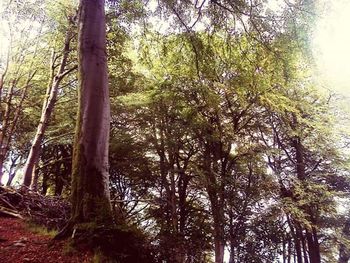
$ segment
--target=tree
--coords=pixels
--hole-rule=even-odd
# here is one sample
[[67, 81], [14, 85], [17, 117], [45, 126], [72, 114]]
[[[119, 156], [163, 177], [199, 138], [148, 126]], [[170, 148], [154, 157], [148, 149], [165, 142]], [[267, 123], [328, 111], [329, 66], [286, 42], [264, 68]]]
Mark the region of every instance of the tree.
[[75, 245], [83, 244], [101, 254], [102, 261], [119, 259], [123, 262], [152, 262], [149, 252], [145, 247], [147, 243], [138, 231], [130, 229], [121, 222], [115, 223], [110, 200], [108, 161], [110, 125], [110, 105], [107, 70], [105, 0], [81, 0], [79, 4], [78, 19], [78, 69], [79, 73], [78, 106], [75, 140], [73, 147], [71, 197], [72, 207], [71, 217], [67, 224], [55, 238], [61, 238], [72, 237]]
[[[71, 28], [68, 28], [66, 32], [65, 41], [64, 39], [62, 54], [58, 55], [56, 53], [53, 49], [52, 54], [50, 68], [51, 73], [50, 78], [48, 85], [44, 102], [42, 108], [42, 113], [37, 130], [30, 149], [29, 155], [26, 162], [24, 170], [24, 180], [23, 185], [36, 189], [37, 182], [38, 176], [33, 176], [35, 172], [35, 168], [38, 166], [39, 156], [40, 158], [41, 145], [53, 111], [56, 103], [59, 89], [61, 83], [65, 76], [74, 70], [76, 67], [74, 66], [68, 69], [66, 69], [69, 62], [68, 59], [70, 52], [70, 44], [74, 35]], [[60, 65], [55, 65], [55, 62], [60, 55], [61, 57]], [[58, 71], [55, 74], [55, 70], [57, 66], [59, 67]]]
[[[48, 40], [38, 41], [42, 59], [34, 60], [32, 69], [38, 70], [30, 82], [32, 88], [28, 89], [20, 111], [14, 106], [19, 105], [22, 85], [10, 85], [14, 70], [5, 75], [2, 86], [1, 121], [9, 119], [1, 128], [13, 143], [7, 149], [5, 169], [12, 179], [30, 149], [29, 139], [39, 120], [42, 106], [43, 115], [28, 163], [38, 160], [37, 169], [28, 168], [27, 184], [35, 169], [34, 189], [37, 181], [44, 194], [64, 195], [72, 190], [72, 216], [67, 225], [57, 237], [69, 237], [73, 245], [83, 244], [121, 262], [165, 262], [170, 263], [223, 262], [226, 250], [230, 253], [229, 262], [278, 262], [318, 263], [320, 259], [334, 263], [338, 247], [341, 261], [348, 261], [348, 223], [340, 234], [344, 219], [336, 210], [337, 198], [349, 193], [349, 185], [346, 158], [338, 152], [344, 138], [335, 136], [329, 98], [318, 93], [310, 79], [310, 63], [300, 42], [302, 35], [294, 36], [294, 23], [305, 23], [291, 11], [301, 3], [286, 3], [286, 9], [276, 17], [267, 10], [267, 1], [213, 1], [159, 1], [153, 17], [166, 11], [172, 26], [166, 34], [152, 31], [146, 22], [141, 35], [136, 21], [148, 13], [147, 1], [123, 1], [79, 0], [79, 100], [75, 144], [69, 136], [73, 128], [77, 82], [74, 74], [59, 79], [73, 65], [74, 55], [70, 55], [65, 69], [57, 76], [58, 67], [49, 75]], [[155, 249], [153, 261], [141, 257], [148, 237]], [[45, 27], [63, 45], [63, 35], [66, 31], [56, 27], [58, 22]], [[6, 126], [20, 112], [15, 133], [9, 133]], [[24, 73], [30, 73], [27, 61], [22, 72], [19, 84], [25, 84]], [[50, 100], [38, 100], [44, 93], [49, 80], [47, 95], [51, 92]], [[54, 9], [54, 17], [64, 17], [69, 14]], [[108, 9], [106, 26], [104, 6]], [[72, 184], [67, 183], [72, 172]], [[46, 128], [45, 140], [41, 137]], [[65, 44], [64, 53], [70, 49]], [[51, 112], [56, 101], [55, 112]], [[25, 56], [31, 61], [32, 55]]]
[[79, 34], [78, 46], [79, 56], [79, 105], [76, 128], [76, 136], [74, 146], [72, 175], [73, 179], [72, 184], [72, 214], [71, 223], [76, 224], [89, 222], [93, 222], [97, 224], [113, 224], [109, 193], [108, 154], [110, 112], [107, 73], [106, 41], [105, 9], [103, 0], [94, 1], [86, 0], [81, 0], [79, 7], [79, 16], [78, 20]]
[[37, 88], [35, 84], [34, 78], [38, 78], [40, 67], [36, 67], [41, 55], [45, 52], [41, 45], [40, 41], [44, 30], [42, 26], [31, 26], [38, 21], [41, 25], [45, 23], [45, 16], [40, 15], [42, 4], [36, 1], [26, 7], [12, 1], [6, 1], [6, 11], [0, 16], [5, 18], [7, 22], [8, 31], [6, 36], [9, 40], [9, 45], [7, 49], [5, 58], [0, 57], [0, 119], [1, 123], [0, 128], [0, 182], [3, 175], [3, 166], [11, 151], [11, 147], [16, 133], [21, 123], [21, 119], [23, 116], [24, 107], [29, 91]]

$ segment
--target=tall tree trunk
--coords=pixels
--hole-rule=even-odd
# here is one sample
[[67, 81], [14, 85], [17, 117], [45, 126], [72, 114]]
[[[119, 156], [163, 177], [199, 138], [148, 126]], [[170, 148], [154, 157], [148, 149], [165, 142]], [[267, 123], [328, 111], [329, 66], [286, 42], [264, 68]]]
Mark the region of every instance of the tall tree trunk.
[[211, 168], [213, 163], [212, 158], [211, 151], [212, 149], [210, 143], [206, 143], [204, 152], [203, 161], [203, 166], [206, 179], [206, 188], [209, 198], [210, 204], [213, 220], [213, 233], [214, 245], [215, 263], [223, 263], [224, 257], [225, 240], [224, 225], [224, 214], [222, 200], [220, 197], [219, 189], [220, 189], [218, 182], [213, 173]]
[[37, 164], [35, 164], [33, 168], [33, 178], [31, 186], [30, 186], [33, 191], [37, 191], [38, 190], [38, 186], [39, 170]]
[[97, 224], [107, 224], [112, 223], [112, 211], [110, 203], [108, 163], [108, 153], [110, 118], [110, 108], [107, 73], [106, 40], [106, 28], [105, 21], [104, 0], [80, 0], [79, 13], [79, 96], [79, 106], [73, 155], [72, 182], [72, 223], [77, 224], [85, 222], [93, 222]]
[[48, 190], [49, 173], [46, 169], [45, 167], [43, 171], [42, 170], [43, 175], [42, 182], [42, 189], [41, 193], [42, 195], [46, 195]]
[[112, 209], [110, 201], [108, 165], [108, 155], [110, 124], [110, 108], [107, 69], [106, 38], [106, 32], [104, 0], [80, 0], [79, 7], [78, 30], [78, 51], [79, 55], [78, 66], [79, 72], [78, 109], [75, 138], [73, 150], [71, 196], [72, 207], [70, 220], [64, 228], [56, 235], [55, 239], [80, 236], [84, 243], [88, 243], [93, 248], [101, 249], [102, 257], [106, 254], [106, 250], [111, 251], [112, 243], [116, 238], [115, 224], [113, 218]]
[[[230, 233], [230, 250], [229, 259], [229, 263], [234, 263], [236, 262], [235, 257], [235, 253], [236, 243], [233, 236]], [[230, 223], [230, 232], [232, 232], [232, 223]], [[232, 221], [231, 218], [230, 221]]]
[[290, 237], [288, 240], [288, 246], [287, 259], [287, 263], [291, 263], [292, 249], [292, 241]]
[[[348, 263], [350, 259], [350, 251], [347, 245], [343, 243], [341, 244], [340, 245], [339, 252], [339, 256], [338, 263]], [[350, 219], [347, 219], [343, 228], [342, 234], [343, 238], [349, 239], [350, 237]]]
[[64, 183], [63, 180], [63, 173], [61, 171], [61, 164], [59, 161], [55, 166], [55, 178], [54, 183], [55, 187], [54, 188], [55, 190], [54, 195], [56, 196], [60, 196], [63, 190]]
[[312, 232], [314, 243], [315, 258], [315, 262], [321, 262], [321, 257], [320, 248], [319, 239], [316, 227], [313, 226], [312, 228]]
[[300, 237], [302, 238], [301, 242], [302, 240], [302, 247], [304, 259], [304, 263], [309, 263], [309, 259], [308, 254], [306, 243], [305, 236], [304, 236], [302, 231], [300, 231]]
[[320, 253], [318, 241], [317, 233], [315, 228], [313, 227], [311, 233], [308, 229], [306, 232], [306, 235], [308, 243], [309, 253], [310, 263], [320, 263]]
[[236, 238], [235, 234], [234, 221], [234, 217], [233, 212], [231, 207], [229, 207], [228, 216], [229, 214], [229, 236], [230, 248], [230, 252], [229, 263], [235, 263], [235, 251], [236, 243], [235, 238]]
[[225, 246], [224, 233], [223, 228], [221, 224], [217, 222], [214, 222], [214, 239], [215, 257], [215, 263], [223, 263], [224, 257], [224, 250]]
[[294, 228], [292, 220], [287, 216], [287, 220], [291, 233], [292, 237], [293, 237], [295, 253], [294, 256], [294, 261], [296, 261], [298, 263], [303, 263], [302, 251], [301, 242], [300, 231], [298, 231], [298, 223], [296, 223], [295, 228]]
[[[4, 158], [3, 154], [0, 153], [0, 185], [2, 184], [1, 181], [2, 183], [3, 171]], [[1, 144], [0, 146], [1, 148]]]
[[[312, 232], [306, 229], [306, 238], [308, 246], [309, 258], [310, 263], [320, 263], [321, 259], [320, 254], [317, 231], [313, 225]], [[293, 140], [293, 145], [295, 149], [296, 161], [296, 170], [298, 179], [302, 182], [304, 182], [306, 178], [306, 171], [304, 157], [304, 152], [300, 137], [296, 136]], [[311, 218], [315, 218], [313, 214], [310, 207], [302, 209], [307, 211], [305, 212], [310, 215]], [[296, 124], [296, 118], [297, 117], [293, 116], [294, 121]], [[303, 242], [305, 242], [304, 238], [305, 237], [301, 236]], [[315, 225], [317, 222], [310, 222]], [[307, 259], [304, 260], [307, 263]]]
[[[214, 232], [213, 233], [214, 241], [215, 263], [223, 263], [224, 257], [225, 240], [224, 225], [224, 221], [223, 223], [224, 217], [223, 208], [221, 203], [218, 197], [218, 193], [216, 191], [216, 183], [211, 184], [213, 185], [208, 186], [208, 191], [209, 199], [211, 207], [213, 219], [213, 228]], [[210, 177], [213, 175], [209, 175]]]
[[301, 238], [297, 232], [294, 242], [295, 242], [295, 247], [297, 262], [299, 263], [303, 263], [302, 250], [301, 242]]
[[34, 138], [24, 170], [24, 180], [23, 184], [27, 187], [37, 185], [37, 181], [33, 181], [33, 178], [38, 178], [34, 176], [34, 168], [38, 165], [42, 141], [55, 105], [57, 98], [58, 91], [60, 83], [64, 77], [72, 70], [65, 71], [70, 50], [71, 33], [68, 30], [66, 33], [62, 57], [60, 64], [59, 69], [56, 75], [54, 73], [55, 67], [54, 62], [56, 59], [54, 51], [51, 60], [51, 75], [42, 109], [42, 113], [35, 137]]

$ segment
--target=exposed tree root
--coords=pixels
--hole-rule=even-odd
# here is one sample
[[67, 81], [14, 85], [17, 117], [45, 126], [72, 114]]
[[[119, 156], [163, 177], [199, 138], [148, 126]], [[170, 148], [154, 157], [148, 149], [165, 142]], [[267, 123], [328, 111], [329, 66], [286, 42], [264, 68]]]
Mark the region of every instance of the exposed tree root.
[[71, 245], [77, 249], [88, 250], [93, 251], [100, 262], [136, 263], [149, 263], [154, 262], [152, 250], [143, 234], [138, 230], [129, 227], [125, 225], [121, 226], [111, 225], [97, 225], [92, 222], [79, 224], [73, 224], [72, 222], [68, 222], [66, 226], [55, 236], [54, 240], [68, 239], [71, 241]]
[[5, 215], [21, 219], [23, 219], [23, 217], [19, 214], [17, 210], [9, 209], [5, 207], [0, 206], [0, 216], [1, 214]]
[[74, 224], [73, 224], [70, 219], [67, 224], [63, 227], [53, 239], [54, 240], [61, 240], [66, 239], [72, 236], [74, 237], [73, 234], [74, 228]]

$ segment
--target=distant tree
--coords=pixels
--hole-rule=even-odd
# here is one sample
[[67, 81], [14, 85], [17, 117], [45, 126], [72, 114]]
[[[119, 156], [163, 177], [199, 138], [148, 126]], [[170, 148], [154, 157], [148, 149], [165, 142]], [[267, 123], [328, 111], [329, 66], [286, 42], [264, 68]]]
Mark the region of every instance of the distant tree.
[[[50, 78], [48, 82], [47, 89], [44, 102], [42, 108], [42, 112], [37, 130], [32, 143], [26, 163], [24, 169], [24, 180], [23, 185], [35, 189], [37, 185], [37, 176], [34, 177], [35, 169], [38, 165], [40, 157], [41, 145], [43, 141], [45, 133], [48, 127], [50, 119], [54, 109], [56, 103], [60, 85], [63, 79], [77, 67], [73, 65], [69, 68], [66, 67], [69, 63], [69, 57], [71, 50], [70, 46], [73, 38], [74, 38], [73, 26], [70, 22], [65, 35], [65, 37], [61, 54], [57, 54], [53, 47], [50, 65]], [[60, 57], [61, 57], [60, 63], [58, 65], [54, 62]], [[54, 70], [58, 67], [58, 71]]]
[[39, 55], [45, 52], [41, 45], [41, 39], [43, 31], [43, 26], [32, 27], [32, 23], [36, 23], [40, 21], [41, 25], [45, 23], [45, 19], [42, 14], [39, 15], [42, 5], [36, 2], [25, 7], [13, 1], [4, 1], [5, 11], [1, 15], [3, 19], [7, 21], [8, 32], [6, 36], [9, 42], [5, 57], [0, 58], [0, 131], [0, 182], [3, 175], [3, 169], [4, 163], [9, 156], [15, 135], [20, 125], [29, 92], [36, 86], [34, 79], [39, 74], [40, 68], [36, 66], [40, 60]]

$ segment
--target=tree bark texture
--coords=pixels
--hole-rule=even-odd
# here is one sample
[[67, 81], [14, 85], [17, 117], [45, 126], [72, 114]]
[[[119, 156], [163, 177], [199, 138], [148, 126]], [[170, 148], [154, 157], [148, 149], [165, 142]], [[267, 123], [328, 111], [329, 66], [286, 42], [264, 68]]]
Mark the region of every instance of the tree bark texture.
[[[339, 253], [338, 263], [348, 263], [350, 259], [350, 251], [348, 247], [344, 243], [340, 244]], [[342, 234], [343, 238], [349, 239], [350, 237], [350, 219], [347, 219], [343, 228]]]
[[80, 0], [79, 13], [79, 95], [79, 106], [73, 155], [72, 182], [72, 223], [94, 222], [98, 224], [112, 223], [112, 212], [110, 202], [108, 164], [108, 152], [110, 121], [110, 108], [107, 73], [106, 40], [106, 30], [105, 21], [104, 0]]
[[223, 263], [224, 258], [225, 240], [224, 224], [223, 219], [224, 221], [224, 216], [223, 205], [220, 191], [217, 189], [220, 189], [217, 179], [213, 173], [211, 168], [212, 164], [211, 158], [212, 158], [211, 152], [211, 148], [209, 143], [205, 144], [204, 161], [203, 165], [206, 178], [206, 188], [209, 198], [211, 210], [213, 221], [213, 233], [214, 245], [215, 263]]
[[317, 230], [314, 228], [316, 227], [312, 227], [312, 232], [311, 232], [308, 230], [306, 230], [306, 236], [308, 244], [309, 251], [309, 255], [310, 263], [320, 263], [321, 261], [319, 244], [318, 239]]
[[3, 175], [3, 171], [4, 157], [1, 153], [0, 155], [0, 186], [1, 184], [1, 183]]

